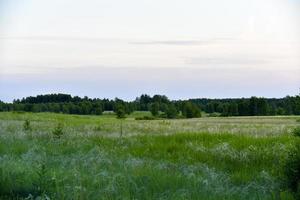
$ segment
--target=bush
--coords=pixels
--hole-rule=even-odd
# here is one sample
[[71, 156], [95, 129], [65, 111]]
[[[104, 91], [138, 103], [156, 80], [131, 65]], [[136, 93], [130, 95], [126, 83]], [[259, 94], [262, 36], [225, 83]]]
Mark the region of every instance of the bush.
[[188, 101], [184, 103], [183, 106], [182, 114], [187, 118], [196, 118], [201, 117], [201, 111], [199, 107], [193, 103], [189, 101]]
[[214, 113], [211, 113], [207, 116], [210, 117], [220, 117], [221, 115], [221, 114], [217, 112], [212, 112]]
[[52, 132], [52, 133], [55, 137], [59, 138], [64, 134], [63, 130], [63, 126], [60, 122], [54, 129]]
[[26, 131], [30, 131], [31, 129], [30, 121], [29, 120], [25, 120], [24, 124], [23, 125], [23, 130]]
[[17, 114], [23, 114], [27, 112], [23, 111], [12, 111], [12, 113]]
[[156, 103], [152, 103], [150, 109], [151, 112], [153, 116], [158, 116], [159, 112], [159, 103], [155, 102]]
[[171, 119], [175, 119], [177, 116], [178, 112], [176, 108], [173, 104], [169, 104], [167, 110], [166, 109], [166, 114], [167, 118]]
[[150, 116], [145, 116], [141, 117], [136, 117], [135, 120], [154, 120], [157, 118]]
[[125, 107], [121, 104], [120, 104], [116, 106], [116, 110], [115, 110], [117, 117], [117, 118], [121, 119], [126, 117]]
[[300, 127], [297, 127], [292, 130], [292, 134], [295, 136], [298, 136], [299, 138], [300, 134]]
[[165, 113], [160, 113], [158, 117], [161, 118], [167, 118], [167, 114]]
[[290, 153], [287, 159], [284, 170], [285, 180], [287, 184], [287, 187], [292, 191], [295, 196], [296, 200], [300, 198], [300, 143], [298, 142], [297, 142], [294, 150], [291, 152]]

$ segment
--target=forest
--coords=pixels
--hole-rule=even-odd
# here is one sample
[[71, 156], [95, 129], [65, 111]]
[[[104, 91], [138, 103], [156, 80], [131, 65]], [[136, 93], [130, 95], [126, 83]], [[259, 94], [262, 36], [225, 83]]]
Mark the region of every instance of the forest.
[[300, 95], [291, 96], [287, 96], [283, 98], [265, 98], [261, 97], [241, 98], [215, 99], [202, 98], [183, 100], [170, 100], [166, 95], [155, 95], [151, 97], [150, 95], [144, 94], [132, 101], [127, 101], [117, 98], [113, 100], [104, 98], [104, 99], [74, 96], [67, 94], [48, 94], [44, 95], [38, 95], [34, 97], [28, 97], [14, 100], [13, 103], [7, 103], [0, 101], [0, 111], [14, 111], [37, 112], [48, 112], [85, 115], [100, 115], [105, 111], [115, 111], [120, 118], [135, 111], [150, 111], [154, 117], [169, 118], [190, 118], [201, 117], [201, 113], [204, 112], [212, 117], [221, 116], [257, 116], [280, 115], [300, 115]]

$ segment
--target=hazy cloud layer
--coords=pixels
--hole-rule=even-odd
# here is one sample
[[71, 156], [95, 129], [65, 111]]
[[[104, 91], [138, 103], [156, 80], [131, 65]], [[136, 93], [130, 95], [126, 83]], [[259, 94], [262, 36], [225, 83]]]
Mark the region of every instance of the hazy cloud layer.
[[120, 39], [100, 38], [86, 37], [82, 37], [64, 36], [0, 36], [0, 40], [25, 40], [32, 41], [74, 41], [93, 42], [99, 42], [116, 41], [123, 41]]
[[242, 65], [242, 66], [246, 65], [250, 65], [254, 66], [257, 65], [268, 64], [274, 61], [274, 59], [251, 57], [251, 55], [249, 56], [242, 56], [236, 55], [238, 56], [219, 57], [199, 57], [187, 58], [186, 61], [187, 64], [196, 65]]
[[131, 42], [131, 44], [146, 45], [181, 45], [185, 46], [194, 45], [208, 45], [221, 43], [223, 42], [234, 41], [237, 39], [231, 38], [212, 38], [214, 39], [200, 40], [174, 40], [156, 41], [147, 41]]

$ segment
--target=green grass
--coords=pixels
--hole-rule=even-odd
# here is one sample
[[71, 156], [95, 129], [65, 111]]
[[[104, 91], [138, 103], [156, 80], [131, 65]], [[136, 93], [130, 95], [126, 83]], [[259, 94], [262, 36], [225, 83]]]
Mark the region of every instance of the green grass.
[[[197, 119], [137, 121], [133, 118], [144, 113], [136, 113], [123, 121], [123, 137], [120, 137], [120, 120], [115, 119], [113, 115], [95, 116], [84, 116], [43, 113], [0, 113], [0, 199], [33, 199], [37, 197], [56, 199], [277, 199], [293, 199], [290, 193], [283, 187], [282, 174], [282, 169], [289, 153], [298, 138], [293, 137], [291, 131], [299, 124], [298, 117], [244, 117], [222, 118], [205, 118]], [[58, 123], [62, 123], [64, 133], [60, 138], [54, 137], [52, 133]], [[27, 131], [23, 130], [23, 124], [27, 118], [30, 122], [31, 130]]]

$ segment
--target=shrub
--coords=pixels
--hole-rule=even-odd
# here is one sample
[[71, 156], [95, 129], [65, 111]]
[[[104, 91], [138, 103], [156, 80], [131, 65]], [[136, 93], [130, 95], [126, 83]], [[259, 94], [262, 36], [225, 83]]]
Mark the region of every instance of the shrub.
[[23, 111], [12, 111], [12, 113], [17, 114], [23, 114], [27, 112]]
[[159, 113], [159, 103], [155, 102], [156, 103], [151, 104], [150, 110], [153, 116], [157, 116]]
[[136, 117], [135, 120], [154, 120], [157, 118], [150, 116], [145, 116], [141, 117]]
[[165, 113], [160, 113], [158, 117], [161, 118], [167, 118], [167, 114]]
[[211, 113], [207, 116], [210, 117], [219, 117], [221, 114], [217, 112], [212, 112], [214, 113]]
[[285, 165], [284, 172], [285, 177], [288, 188], [294, 193], [296, 199], [299, 199], [300, 197], [300, 143], [298, 142], [297, 142], [294, 150], [290, 152], [289, 157], [288, 155], [287, 161]]
[[25, 121], [23, 125], [23, 130], [26, 131], [30, 131], [31, 129], [30, 121], [28, 119], [26, 120]]
[[115, 110], [117, 117], [117, 118], [121, 119], [126, 117], [125, 107], [121, 104], [120, 104], [116, 106], [116, 110]]
[[39, 167], [36, 169], [37, 178], [38, 176], [36, 183], [34, 184], [37, 189], [37, 192], [38, 190], [40, 194], [42, 194], [46, 191], [47, 187], [47, 177], [46, 179], [47, 171], [46, 165], [45, 163], [41, 163], [37, 166]]
[[178, 113], [177, 109], [176, 108], [173, 104], [169, 104], [167, 110], [166, 109], [166, 114], [167, 118], [172, 119], [176, 118]]
[[300, 136], [300, 127], [297, 127], [293, 129], [292, 132], [294, 136]]
[[196, 118], [201, 117], [201, 111], [199, 107], [193, 103], [189, 101], [188, 101], [183, 104], [183, 109], [182, 114], [187, 118]]
[[54, 129], [52, 132], [52, 133], [55, 137], [59, 138], [64, 134], [63, 130], [63, 126], [60, 122]]

